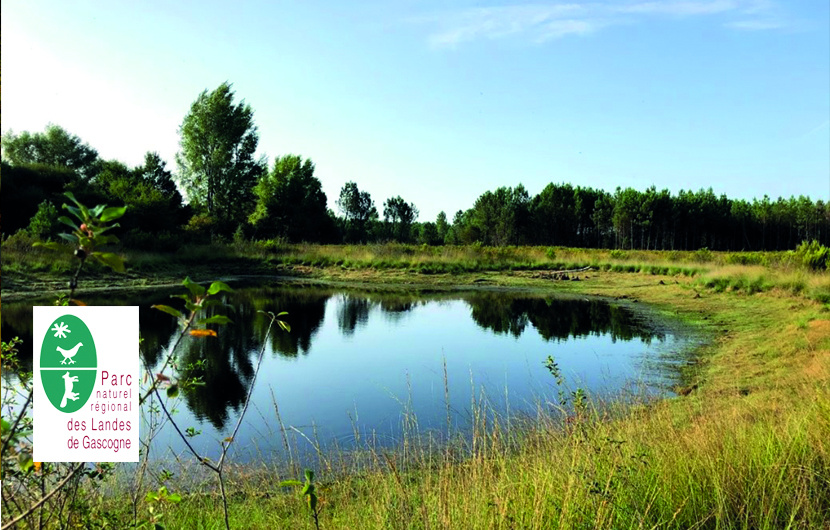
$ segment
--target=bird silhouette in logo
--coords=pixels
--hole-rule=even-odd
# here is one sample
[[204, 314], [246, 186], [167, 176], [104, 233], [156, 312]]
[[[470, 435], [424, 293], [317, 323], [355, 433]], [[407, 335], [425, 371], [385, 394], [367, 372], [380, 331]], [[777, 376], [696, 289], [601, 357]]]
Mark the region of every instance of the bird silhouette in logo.
[[78, 382], [78, 376], [70, 376], [68, 371], [62, 376], [65, 382], [65, 392], [61, 402], [60, 407], [63, 408], [67, 406], [67, 400], [75, 400], [79, 399], [79, 394], [73, 391], [73, 386], [74, 382]]
[[75, 361], [71, 359], [77, 354], [78, 350], [83, 344], [79, 342], [72, 348], [68, 350], [63, 349], [59, 347], [56, 347], [56, 351], [58, 351], [62, 354], [64, 358], [61, 362], [61, 364], [67, 364], [68, 360], [70, 365], [75, 363]]

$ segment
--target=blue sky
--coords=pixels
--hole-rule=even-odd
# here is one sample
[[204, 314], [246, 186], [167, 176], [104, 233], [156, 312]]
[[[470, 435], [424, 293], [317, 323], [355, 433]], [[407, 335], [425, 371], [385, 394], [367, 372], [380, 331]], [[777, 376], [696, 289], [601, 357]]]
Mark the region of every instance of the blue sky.
[[148, 149], [158, 151], [174, 169], [180, 123], [199, 92], [229, 80], [238, 96], [252, 106], [260, 134], [260, 152], [270, 158], [291, 152], [312, 158], [332, 208], [342, 185], [352, 179], [371, 194], [380, 210], [385, 199], [398, 194], [419, 206], [422, 221], [470, 207], [485, 190], [523, 183], [533, 195], [551, 181], [613, 190], [617, 186], [696, 189], [709, 187], [733, 197], [805, 195], [830, 200], [830, 7], [826, 1], [733, 0], [552, 2], [533, 3], [449, 1], [244, 3], [233, 7], [227, 2], [66, 2], [6, 0], [2, 4], [3, 131], [39, 131], [52, 121], [94, 146], [102, 156], [138, 165]]

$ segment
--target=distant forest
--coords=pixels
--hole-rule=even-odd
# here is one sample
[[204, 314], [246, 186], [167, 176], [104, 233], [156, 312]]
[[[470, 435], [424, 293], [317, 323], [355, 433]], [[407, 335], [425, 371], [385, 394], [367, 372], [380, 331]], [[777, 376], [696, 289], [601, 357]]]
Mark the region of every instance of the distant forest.
[[330, 243], [395, 242], [429, 244], [533, 245], [658, 250], [788, 250], [807, 239], [830, 245], [830, 204], [803, 196], [771, 200], [768, 196], [750, 201], [719, 196], [710, 189], [672, 194], [668, 190], [619, 188], [612, 192], [566, 184], [550, 184], [534, 197], [521, 185], [484, 192], [469, 209], [456, 211], [451, 219], [442, 211], [434, 221], [418, 221], [418, 207], [399, 196], [387, 198], [379, 209], [368, 192], [360, 190], [356, 182], [346, 182], [335, 202], [337, 211], [330, 210], [312, 161], [296, 155], [280, 156], [270, 165], [254, 156], [259, 141], [251, 108], [243, 103], [234, 104], [231, 86], [224, 82], [217, 90], [200, 94], [180, 126], [181, 150], [176, 158], [177, 172], [171, 171], [157, 153], [148, 152], [142, 165], [133, 168], [115, 160], [101, 160], [96, 150], [59, 126], [51, 125], [42, 133], [6, 133], [2, 140], [2, 231], [4, 240], [14, 234], [40, 239], [53, 239], [62, 231], [59, 219], [66, 190], [88, 204], [128, 205], [128, 213], [121, 221], [121, 240], [129, 249], [174, 250], [186, 242], [199, 243], [235, 239]]

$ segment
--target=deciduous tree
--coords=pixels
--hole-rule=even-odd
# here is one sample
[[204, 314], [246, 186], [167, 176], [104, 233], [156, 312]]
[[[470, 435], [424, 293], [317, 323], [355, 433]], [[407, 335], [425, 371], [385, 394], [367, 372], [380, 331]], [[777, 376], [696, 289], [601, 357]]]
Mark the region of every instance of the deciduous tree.
[[58, 125], [50, 124], [43, 133], [31, 133], [27, 131], [17, 135], [10, 131], [5, 134], [2, 139], [3, 157], [15, 166], [38, 164], [68, 168], [75, 171], [82, 177], [89, 178], [95, 175], [97, 167], [98, 157], [97, 151], [81, 140], [78, 136], [71, 134]]
[[417, 219], [419, 212], [414, 203], [407, 203], [400, 195], [386, 200], [384, 204], [384, 220], [389, 224], [391, 236], [401, 242], [409, 242], [411, 239], [411, 229], [413, 222]]
[[249, 215], [253, 205], [253, 189], [264, 168], [264, 159], [254, 158], [258, 143], [257, 129], [253, 120], [253, 110], [244, 101], [234, 105], [234, 94], [229, 83], [225, 82], [212, 92], [204, 91], [195, 100], [180, 126], [181, 150], [176, 157], [180, 170], [179, 183], [186, 192], [191, 203], [202, 207], [217, 220], [221, 231], [231, 232]]
[[315, 166], [310, 159], [303, 160], [299, 155], [286, 155], [275, 160], [273, 171], [262, 176], [254, 190], [257, 200], [255, 211], [249, 219], [256, 229], [257, 237], [274, 237], [278, 235], [287, 237], [290, 241], [308, 241], [321, 242], [329, 239], [333, 229], [327, 210], [327, 199], [320, 182], [314, 175]]
[[371, 221], [378, 219], [378, 213], [369, 193], [360, 191], [356, 183], [350, 181], [345, 184], [341, 190], [339, 198], [336, 202], [338, 209], [343, 216], [346, 224], [346, 240], [351, 241], [366, 241], [368, 237], [368, 226]]

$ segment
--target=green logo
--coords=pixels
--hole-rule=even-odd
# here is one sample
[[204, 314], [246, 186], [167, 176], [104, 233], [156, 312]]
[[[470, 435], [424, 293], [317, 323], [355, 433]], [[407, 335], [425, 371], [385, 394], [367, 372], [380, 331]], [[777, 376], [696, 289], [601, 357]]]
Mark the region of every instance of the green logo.
[[70, 413], [78, 411], [89, 399], [93, 390], [97, 373], [97, 358], [95, 345], [90, 330], [81, 319], [73, 315], [65, 315], [56, 319], [50, 327], [43, 341], [40, 356], [40, 374], [45, 393], [54, 407], [63, 412]]

